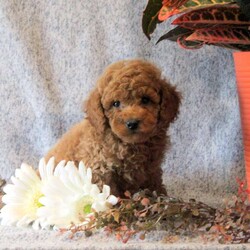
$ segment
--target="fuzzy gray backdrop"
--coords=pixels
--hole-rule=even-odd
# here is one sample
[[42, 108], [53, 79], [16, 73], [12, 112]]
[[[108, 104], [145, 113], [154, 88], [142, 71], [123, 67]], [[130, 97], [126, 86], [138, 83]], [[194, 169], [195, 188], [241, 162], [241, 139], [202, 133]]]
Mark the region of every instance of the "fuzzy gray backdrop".
[[0, 177], [8, 179], [23, 161], [37, 166], [39, 160], [64, 132], [83, 118], [82, 103], [94, 85], [96, 80], [106, 66], [118, 60], [132, 58], [141, 58], [150, 60], [155, 63], [162, 69], [164, 74], [183, 94], [183, 101], [179, 118], [171, 127], [170, 131], [172, 144], [171, 150], [166, 153], [166, 159], [163, 165], [164, 173], [164, 182], [168, 190], [169, 194], [187, 199], [192, 197], [210, 204], [220, 204], [223, 198], [237, 191], [236, 177], [243, 178], [245, 170], [242, 149], [241, 129], [232, 53], [230, 50], [208, 46], [196, 51], [183, 50], [175, 43], [164, 41], [156, 46], [155, 42], [166, 31], [170, 29], [169, 22], [160, 25], [150, 41], [144, 36], [141, 27], [142, 13], [146, 5], [146, 0], [141, 1], [129, 0], [69, 0], [0, 0]]
[[0, 177], [9, 178], [23, 161], [37, 166], [39, 160], [64, 132], [83, 118], [82, 103], [94, 85], [96, 80], [106, 66], [118, 60], [130, 58], [142, 58], [151, 60], [163, 69], [164, 75], [183, 93], [183, 101], [179, 118], [171, 127], [172, 148], [166, 155], [166, 160], [163, 166], [164, 172], [164, 181], [170, 194], [187, 198], [194, 195], [202, 201], [205, 194], [220, 200], [223, 194], [236, 191], [236, 177], [244, 177], [244, 168], [240, 124], [232, 51], [213, 47], [205, 47], [199, 50], [189, 51], [179, 48], [177, 44], [168, 41], [155, 45], [157, 38], [169, 28], [169, 23], [161, 25], [150, 42], [144, 35], [141, 28], [142, 13], [146, 5], [146, 1], [84, 0], [61, 1], [57, 0], [26, 1], [0, 0], [0, 7], [0, 119]]

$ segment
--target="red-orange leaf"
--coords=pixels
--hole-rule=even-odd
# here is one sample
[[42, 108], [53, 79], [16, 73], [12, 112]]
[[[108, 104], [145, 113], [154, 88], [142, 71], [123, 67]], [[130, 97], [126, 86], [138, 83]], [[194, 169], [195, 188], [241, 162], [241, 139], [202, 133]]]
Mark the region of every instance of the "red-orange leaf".
[[161, 8], [159, 13], [158, 16], [159, 21], [163, 21], [167, 19], [171, 16], [179, 12], [178, 8], [185, 4], [188, 0], [163, 0], [162, 4], [163, 4], [162, 8]]
[[186, 38], [186, 41], [199, 41], [207, 43], [217, 43], [224, 44], [222, 43], [235, 44], [240, 44], [249, 45], [250, 43], [250, 30], [237, 28], [221, 28], [217, 29], [213, 29], [201, 30], [194, 31], [191, 35]]
[[172, 22], [172, 24], [181, 26], [182, 27], [192, 29], [200, 29], [209, 28], [227, 25], [234, 26], [238, 26], [236, 27], [242, 26], [249, 27], [249, 21], [247, 17], [243, 14], [238, 6], [234, 5], [228, 6], [220, 6], [201, 9], [192, 11], [184, 14], [179, 17]]
[[144, 198], [141, 200], [141, 204], [144, 206], [148, 206], [150, 204], [150, 200], [148, 198]]
[[125, 197], [130, 198], [132, 197], [130, 192], [127, 190], [124, 192]]
[[159, 21], [163, 21], [167, 19], [173, 15], [179, 13], [178, 9], [176, 7], [172, 7], [162, 6], [162, 7], [159, 12], [158, 17]]
[[[160, 21], [164, 21], [170, 17], [177, 14], [183, 13], [185, 12], [186, 13], [193, 10], [197, 10], [213, 6], [225, 5], [230, 4], [236, 2], [233, 0], [189, 0], [187, 1], [183, 1], [184, 2], [180, 5], [163, 5], [159, 12], [158, 18]], [[181, 1], [179, 2], [180, 4], [181, 2]]]
[[162, 4], [165, 6], [170, 7], [175, 7], [177, 8], [186, 3], [188, 0], [163, 0]]

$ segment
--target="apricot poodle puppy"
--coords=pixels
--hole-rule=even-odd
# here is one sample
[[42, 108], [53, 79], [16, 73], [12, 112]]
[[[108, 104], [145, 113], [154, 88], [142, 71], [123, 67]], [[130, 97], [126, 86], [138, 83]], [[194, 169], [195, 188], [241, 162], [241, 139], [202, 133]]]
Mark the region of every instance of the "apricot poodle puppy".
[[142, 60], [125, 60], [112, 64], [107, 68], [99, 79], [95, 88], [90, 95], [85, 104], [85, 110], [88, 116], [83, 121], [76, 125], [62, 137], [56, 145], [47, 153], [46, 160], [53, 155], [58, 163], [61, 160], [70, 160], [76, 163], [83, 161], [86, 166], [91, 167], [93, 174], [93, 182], [98, 183], [100, 186], [106, 184], [110, 186], [112, 193], [119, 196], [123, 196], [126, 189], [132, 193], [147, 188], [158, 193], [167, 193], [162, 182], [162, 170], [160, 166], [163, 160], [164, 154], [169, 146], [170, 142], [167, 130], [171, 122], [173, 122], [179, 113], [180, 95], [166, 80], [162, 78], [160, 70], [150, 63]]

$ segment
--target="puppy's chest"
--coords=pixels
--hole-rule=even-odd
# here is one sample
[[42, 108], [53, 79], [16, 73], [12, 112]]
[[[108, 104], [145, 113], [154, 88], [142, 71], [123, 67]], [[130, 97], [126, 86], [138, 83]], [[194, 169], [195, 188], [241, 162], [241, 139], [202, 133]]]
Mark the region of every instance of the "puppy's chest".
[[103, 152], [105, 158], [106, 164], [112, 168], [117, 170], [119, 172], [125, 172], [132, 171], [140, 169], [144, 169], [145, 165], [151, 160], [152, 153], [150, 150], [150, 148], [145, 145], [136, 146], [132, 145], [124, 145], [114, 144], [109, 148], [105, 148]]

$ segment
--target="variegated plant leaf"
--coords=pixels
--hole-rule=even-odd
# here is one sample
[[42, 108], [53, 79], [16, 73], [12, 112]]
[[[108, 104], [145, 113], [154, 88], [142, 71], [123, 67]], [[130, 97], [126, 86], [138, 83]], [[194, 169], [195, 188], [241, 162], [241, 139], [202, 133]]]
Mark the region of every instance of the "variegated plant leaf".
[[164, 6], [171, 7], [175, 7], [177, 8], [181, 6], [187, 2], [189, 0], [163, 0], [162, 3]]
[[190, 0], [186, 2], [186, 3], [179, 7], [173, 6], [167, 6], [163, 5], [159, 12], [158, 19], [161, 21], [163, 21], [176, 14], [179, 14], [193, 10], [195, 10], [216, 5], [216, 6], [220, 5], [224, 5], [228, 4], [233, 3], [236, 1], [234, 0]]
[[208, 45], [212, 45], [226, 48], [239, 50], [242, 51], [250, 51], [250, 43], [248, 44], [234, 44], [226, 43], [224, 44], [219, 42], [215, 43], [198, 41], [199, 40], [191, 40], [193, 41], [185, 40], [195, 31], [178, 26], [177, 27], [172, 30], [171, 30], [160, 38], [157, 43], [158, 43], [163, 40], [168, 40], [172, 41], [177, 42], [180, 47], [186, 49], [197, 49], [201, 47], [205, 44]]
[[142, 27], [144, 34], [148, 37], [146, 38], [150, 39], [150, 36], [154, 31], [156, 27], [157, 23], [160, 23], [158, 16], [160, 10], [162, 6], [162, 0], [149, 0], [147, 5], [146, 8], [143, 13], [142, 23]]
[[160, 38], [157, 42], [158, 43], [163, 40], [168, 40], [176, 42], [183, 48], [188, 49], [197, 49], [203, 46], [203, 43], [199, 41], [186, 41], [185, 38], [191, 35], [193, 31], [189, 29], [184, 28], [177, 26], [177, 27], [167, 33]]
[[211, 29], [197, 30], [192, 33], [192, 34], [185, 39], [188, 41], [199, 41], [207, 43], [211, 43], [230, 44], [236, 44], [249, 45], [250, 43], [250, 30], [237, 28], [229, 28], [225, 27], [227, 28]]
[[225, 44], [227, 43], [223, 44], [221, 44], [217, 43], [219, 44], [212, 44], [212, 45], [221, 47], [231, 49], [243, 51], [250, 51], [250, 44], [246, 45], [248, 44]]
[[197, 41], [190, 41], [186, 40], [187, 36], [185, 35], [178, 37], [177, 42], [180, 47], [186, 49], [197, 49], [201, 48], [204, 44], [203, 42]]
[[176, 27], [165, 34], [159, 38], [159, 39], [156, 44], [157, 44], [162, 41], [164, 40], [168, 40], [176, 42], [177, 41], [179, 37], [183, 37], [184, 35], [187, 36], [191, 35], [193, 32], [192, 30], [188, 29], [178, 26]]
[[230, 5], [226, 6], [211, 7], [198, 10], [194, 10], [190, 12], [184, 14], [179, 17], [172, 22], [172, 24], [181, 26], [182, 27], [192, 29], [200, 29], [209, 28], [227, 25], [239, 27], [243, 26], [248, 27], [250, 23], [247, 17], [241, 12], [240, 8], [236, 5]]

